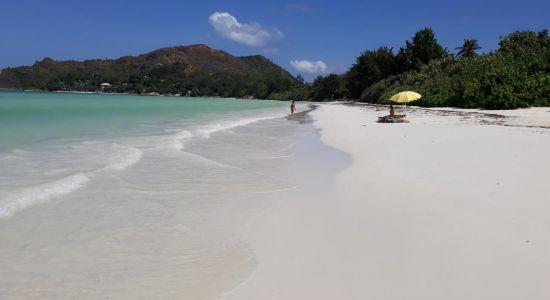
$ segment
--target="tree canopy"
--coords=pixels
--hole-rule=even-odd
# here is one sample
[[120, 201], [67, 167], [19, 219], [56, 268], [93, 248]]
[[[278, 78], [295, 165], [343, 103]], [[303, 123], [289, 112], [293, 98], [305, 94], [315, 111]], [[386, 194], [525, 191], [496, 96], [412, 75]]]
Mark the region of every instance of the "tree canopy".
[[[450, 55], [438, 42], [432, 29], [425, 28], [417, 32], [395, 55], [390, 47], [382, 47], [362, 52], [351, 67], [343, 76], [331, 75], [316, 78], [312, 85], [305, 84], [307, 99], [316, 101], [343, 98], [349, 98], [372, 103], [388, 103], [389, 96], [404, 90], [412, 90], [420, 92], [424, 97], [414, 104], [423, 106], [449, 106], [469, 108], [508, 109], [533, 106], [550, 106], [550, 38], [546, 29], [538, 32], [530, 31], [517, 31], [501, 38], [498, 50], [488, 54], [478, 54], [477, 50], [481, 49], [476, 39], [465, 39], [455, 56]], [[341, 82], [336, 85], [337, 77]]]
[[431, 61], [442, 58], [448, 54], [444, 48], [439, 44], [432, 29], [428, 27], [416, 32], [411, 41], [406, 41], [405, 47], [400, 49], [401, 60], [405, 68], [401, 69], [418, 69], [423, 65], [428, 65]]
[[356, 58], [356, 62], [350, 69], [346, 75], [346, 86], [353, 98], [358, 98], [365, 88], [382, 79], [394, 74], [397, 70], [395, 57], [391, 48], [385, 47], [381, 47], [372, 51], [368, 50], [362, 53]]
[[458, 50], [457, 56], [465, 57], [470, 58], [474, 57], [478, 55], [476, 51], [480, 49], [481, 49], [476, 39], [465, 39], [463, 45], [454, 49]]
[[547, 31], [538, 32], [526, 31], [512, 33], [501, 39], [500, 47], [494, 54], [477, 56], [470, 59], [447, 57], [442, 58], [422, 67], [418, 70], [388, 77], [367, 88], [363, 93], [362, 101], [378, 103], [385, 103], [389, 97], [395, 92], [403, 90], [414, 90], [420, 92], [424, 97], [416, 103], [423, 106], [449, 106], [471, 108], [506, 109], [534, 106], [550, 106], [550, 45]]

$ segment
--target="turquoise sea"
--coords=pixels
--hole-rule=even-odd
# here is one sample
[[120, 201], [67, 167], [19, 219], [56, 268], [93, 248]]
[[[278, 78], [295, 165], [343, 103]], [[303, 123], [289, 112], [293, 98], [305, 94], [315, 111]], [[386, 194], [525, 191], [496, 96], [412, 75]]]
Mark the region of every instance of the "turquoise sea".
[[273, 101], [62, 93], [0, 92], [0, 299], [215, 299], [221, 292], [237, 285], [257, 267], [251, 247], [242, 242], [242, 232], [249, 218], [280, 200], [283, 194], [297, 187], [284, 170], [293, 165], [293, 150], [301, 134], [305, 137], [315, 136], [313, 126], [303, 126], [288, 117], [288, 103]]
[[222, 122], [226, 119], [238, 119], [239, 115], [244, 119], [252, 111], [265, 110], [272, 108], [286, 107], [285, 103], [274, 101], [215, 99], [172, 97], [153, 97], [105, 94], [53, 93], [24, 92], [0, 92], [0, 151], [7, 151], [15, 149], [29, 149], [46, 144], [60, 144], [78, 140], [159, 134], [171, 129], [208, 123], [209, 119]]

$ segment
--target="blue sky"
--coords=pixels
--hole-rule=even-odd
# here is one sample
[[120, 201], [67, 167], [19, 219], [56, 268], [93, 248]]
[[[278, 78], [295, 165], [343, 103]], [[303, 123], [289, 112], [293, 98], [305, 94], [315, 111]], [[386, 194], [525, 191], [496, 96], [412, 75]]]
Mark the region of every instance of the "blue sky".
[[364, 1], [186, 1], [167, 0], [145, 1], [68, 1], [54, 0], [42, 1], [20, 0], [3, 2], [0, 7], [0, 68], [30, 64], [47, 56], [57, 60], [97, 58], [115, 58], [126, 55], [136, 55], [167, 46], [203, 43], [236, 55], [263, 54], [295, 75], [303, 73], [309, 80], [320, 73], [343, 72], [353, 63], [356, 56], [362, 51], [384, 45], [398, 48], [419, 29], [428, 26], [434, 28], [439, 42], [451, 50], [460, 45], [464, 38], [477, 38], [484, 52], [496, 48], [500, 36], [519, 29], [539, 30], [550, 27], [550, 1], [536, 0], [512, 1], [479, 0], [447, 1], [424, 0]]

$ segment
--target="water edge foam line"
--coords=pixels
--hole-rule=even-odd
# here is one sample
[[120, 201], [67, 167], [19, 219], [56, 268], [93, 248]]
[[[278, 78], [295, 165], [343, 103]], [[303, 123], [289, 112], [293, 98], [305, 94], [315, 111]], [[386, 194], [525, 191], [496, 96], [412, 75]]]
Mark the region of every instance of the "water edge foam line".
[[71, 193], [84, 186], [90, 181], [89, 177], [82, 173], [77, 173], [59, 180], [33, 187], [25, 189], [19, 192], [7, 196], [4, 200], [0, 200], [0, 218], [6, 218], [10, 217], [17, 212], [31, 206], [48, 200], [57, 197]]

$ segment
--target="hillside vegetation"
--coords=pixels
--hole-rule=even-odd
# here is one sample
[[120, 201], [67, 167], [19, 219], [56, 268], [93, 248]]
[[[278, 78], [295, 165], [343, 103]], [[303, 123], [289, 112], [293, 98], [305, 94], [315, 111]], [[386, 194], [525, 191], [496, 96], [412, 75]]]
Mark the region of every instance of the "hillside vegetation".
[[108, 83], [112, 85], [107, 91], [112, 92], [176, 94], [189, 94], [193, 96], [210, 96], [233, 97], [253, 96], [257, 98], [267, 98], [270, 94], [291, 89], [296, 83], [296, 79], [286, 71], [262, 56], [235, 57], [223, 51], [212, 49], [204, 45], [194, 45], [164, 48], [138, 56], [126, 56], [113, 60], [57, 61], [47, 58], [30, 66], [4, 69], [0, 75], [0, 86], [13, 88], [55, 91], [60, 90], [85, 91], [97, 91], [102, 83]]

